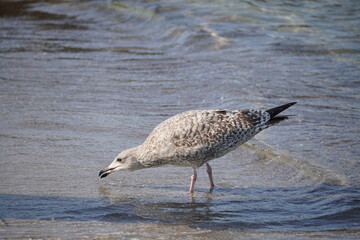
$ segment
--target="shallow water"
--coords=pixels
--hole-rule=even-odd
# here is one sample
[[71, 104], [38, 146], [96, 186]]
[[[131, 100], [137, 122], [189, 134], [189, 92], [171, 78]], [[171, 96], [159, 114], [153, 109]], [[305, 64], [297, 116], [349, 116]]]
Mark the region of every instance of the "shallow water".
[[[360, 226], [359, 101], [360, 52], [359, 35], [360, 9], [356, 1], [270, 1], [238, 2], [224, 0], [218, 1], [87, 1], [72, 3], [65, 1], [0, 1], [0, 144], [1, 148], [0, 189], [0, 230], [3, 238], [139, 238], [143, 239], [214, 238], [266, 238], [280, 239], [335, 238], [358, 239]], [[140, 144], [158, 123], [175, 114], [190, 109], [214, 109], [269, 108], [292, 101], [299, 103], [286, 111], [293, 116], [289, 120], [262, 132], [246, 145], [212, 162], [216, 188], [209, 194], [207, 177], [204, 169], [200, 169], [195, 195], [186, 194], [192, 169], [171, 166], [128, 173], [115, 173], [100, 181], [97, 175], [100, 169], [108, 165], [121, 150]]]

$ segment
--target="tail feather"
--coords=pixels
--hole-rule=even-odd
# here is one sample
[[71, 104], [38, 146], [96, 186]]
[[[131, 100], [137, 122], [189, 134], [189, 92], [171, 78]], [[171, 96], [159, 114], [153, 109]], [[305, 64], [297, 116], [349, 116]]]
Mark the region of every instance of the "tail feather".
[[[296, 102], [292, 102], [292, 103], [285, 104], [271, 109], [266, 110], [270, 115], [271, 119], [275, 119], [273, 118], [281, 112], [285, 110], [295, 104], [296, 104]], [[285, 117], [287, 116], [283, 116], [281, 117]]]
[[289, 119], [287, 118], [291, 115], [278, 115], [278, 114], [295, 104], [297, 103], [295, 102], [291, 102], [293, 103], [290, 103], [283, 105], [267, 110], [265, 111], [269, 113], [271, 117], [269, 121], [266, 124], [268, 127], [276, 124], [284, 120]]
[[271, 126], [276, 124], [284, 120], [288, 119], [288, 115], [280, 115], [282, 116], [277, 116], [273, 118], [270, 119], [266, 124], [266, 125]]

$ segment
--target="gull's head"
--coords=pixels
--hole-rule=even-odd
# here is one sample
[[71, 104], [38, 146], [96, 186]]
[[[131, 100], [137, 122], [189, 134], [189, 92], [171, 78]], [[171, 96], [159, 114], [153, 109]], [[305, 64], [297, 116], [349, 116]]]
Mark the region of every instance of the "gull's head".
[[103, 178], [112, 173], [116, 171], [123, 170], [132, 171], [137, 170], [143, 168], [143, 165], [139, 162], [137, 157], [135, 153], [136, 153], [136, 148], [131, 148], [120, 153], [113, 161], [109, 166], [105, 168], [100, 171], [99, 176], [101, 178]]

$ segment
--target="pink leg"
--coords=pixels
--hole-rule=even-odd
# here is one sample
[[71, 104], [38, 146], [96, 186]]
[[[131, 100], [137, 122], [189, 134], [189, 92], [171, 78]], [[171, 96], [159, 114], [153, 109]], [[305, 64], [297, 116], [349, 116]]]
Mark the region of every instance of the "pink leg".
[[190, 186], [189, 193], [193, 193], [194, 192], [194, 188], [197, 177], [197, 173], [194, 167], [193, 172], [193, 174], [191, 178], [191, 182]]
[[211, 191], [213, 190], [215, 186], [213, 180], [212, 174], [212, 170], [211, 166], [207, 163], [206, 164], [207, 172], [209, 177], [210, 183], [210, 191]]

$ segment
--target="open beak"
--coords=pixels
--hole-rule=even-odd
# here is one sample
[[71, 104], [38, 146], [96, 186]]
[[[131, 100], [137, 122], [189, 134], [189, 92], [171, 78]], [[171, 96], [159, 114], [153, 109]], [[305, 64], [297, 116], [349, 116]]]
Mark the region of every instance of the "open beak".
[[114, 172], [115, 168], [106, 168], [102, 169], [99, 173], [99, 177], [102, 178], [106, 177], [107, 176], [111, 173]]

